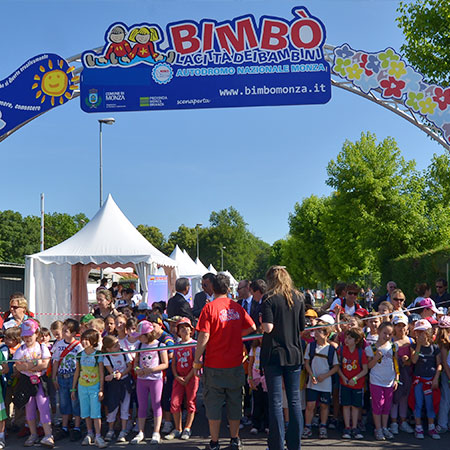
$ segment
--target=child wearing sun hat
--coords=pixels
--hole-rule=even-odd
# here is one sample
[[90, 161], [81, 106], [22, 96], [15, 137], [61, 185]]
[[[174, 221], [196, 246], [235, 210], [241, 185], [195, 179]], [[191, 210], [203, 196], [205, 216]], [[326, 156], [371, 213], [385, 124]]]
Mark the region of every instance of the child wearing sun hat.
[[438, 326], [438, 332], [436, 342], [440, 349], [443, 368], [440, 379], [440, 384], [441, 394], [438, 417], [438, 425], [435, 427], [439, 434], [448, 431], [450, 406], [450, 371], [449, 367], [450, 361], [450, 316], [444, 315], [439, 319]]

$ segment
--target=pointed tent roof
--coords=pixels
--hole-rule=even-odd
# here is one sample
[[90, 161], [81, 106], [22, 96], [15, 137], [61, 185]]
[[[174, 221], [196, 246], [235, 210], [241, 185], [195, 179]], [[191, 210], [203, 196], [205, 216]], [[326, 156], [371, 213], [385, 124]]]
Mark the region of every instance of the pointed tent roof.
[[190, 257], [177, 245], [176, 245], [173, 251], [169, 257], [174, 260], [177, 264], [178, 268], [178, 275], [183, 277], [186, 276], [199, 276], [199, 271], [197, 267]]
[[228, 270], [221, 272], [229, 277], [231, 286], [237, 286], [238, 284], [237, 280], [236, 280]]
[[208, 271], [216, 275], [217, 275], [218, 272], [217, 271], [211, 263], [208, 268]]
[[199, 258], [196, 258], [195, 263], [200, 271], [202, 276], [210, 271], [204, 265]]
[[189, 263], [189, 265], [192, 269], [191, 270], [192, 272], [198, 275], [203, 275], [199, 267], [190, 256], [186, 250], [187, 249], [183, 249], [183, 254], [185, 255], [186, 259]]
[[161, 266], [175, 267], [176, 263], [157, 249], [141, 235], [116, 204], [110, 194], [104, 204], [92, 219], [78, 232], [68, 239], [57, 245], [42, 252], [31, 255], [32, 258], [36, 258], [46, 264], [54, 263], [61, 264], [67, 263], [74, 264], [80, 263], [85, 264], [94, 263], [99, 264], [103, 263], [114, 264], [141, 263], [155, 263]]

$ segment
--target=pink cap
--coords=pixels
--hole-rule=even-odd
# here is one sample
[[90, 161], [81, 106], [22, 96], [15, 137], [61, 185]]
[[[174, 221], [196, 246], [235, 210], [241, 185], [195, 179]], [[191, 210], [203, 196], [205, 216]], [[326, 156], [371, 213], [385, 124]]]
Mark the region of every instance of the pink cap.
[[182, 317], [178, 322], [177, 320], [176, 327], [177, 327], [181, 325], [186, 324], [192, 329], [193, 329], [192, 323], [191, 323], [190, 319], [186, 317]]
[[26, 319], [21, 325], [21, 335], [24, 336], [31, 336], [36, 333], [36, 332], [39, 328], [38, 324], [35, 320], [31, 319]]
[[426, 298], [422, 300], [421, 299], [420, 305], [419, 303], [420, 307], [431, 309], [434, 313], [439, 313], [439, 312], [435, 305], [434, 301], [430, 298]]
[[146, 320], [142, 320], [138, 325], [137, 331], [131, 334], [132, 338], [137, 338], [142, 335], [147, 334], [152, 332], [154, 328], [152, 323]]
[[438, 326], [441, 328], [450, 328], [450, 316], [446, 315], [444, 316], [443, 316], [439, 319]]
[[421, 319], [421, 320], [416, 321], [414, 326], [414, 330], [425, 331], [432, 328], [432, 327], [429, 321], [425, 319]]

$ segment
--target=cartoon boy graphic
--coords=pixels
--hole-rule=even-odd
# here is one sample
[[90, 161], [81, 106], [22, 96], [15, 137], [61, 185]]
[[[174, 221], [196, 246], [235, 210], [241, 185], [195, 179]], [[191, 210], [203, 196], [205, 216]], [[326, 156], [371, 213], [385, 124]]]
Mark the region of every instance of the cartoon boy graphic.
[[130, 44], [125, 40], [126, 30], [120, 25], [115, 25], [112, 29], [107, 39], [111, 42], [108, 47], [107, 51], [105, 55], [97, 58], [92, 54], [86, 54], [85, 59], [86, 65], [90, 67], [97, 65], [104, 65], [108, 63], [115, 65], [119, 63], [119, 61], [126, 63], [130, 63], [130, 58], [129, 56], [132, 50]]

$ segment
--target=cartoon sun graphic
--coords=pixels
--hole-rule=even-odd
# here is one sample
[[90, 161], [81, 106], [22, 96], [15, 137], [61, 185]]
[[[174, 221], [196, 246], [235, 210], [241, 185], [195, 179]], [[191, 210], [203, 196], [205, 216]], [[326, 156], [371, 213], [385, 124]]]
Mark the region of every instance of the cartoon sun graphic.
[[79, 81], [79, 77], [72, 74], [74, 67], [69, 67], [66, 61], [62, 59], [60, 59], [54, 62], [49, 58], [47, 69], [42, 65], [38, 68], [43, 75], [36, 74], [33, 79], [38, 82], [33, 84], [32, 89], [39, 89], [36, 93], [36, 99], [41, 98], [41, 104], [45, 102], [48, 97], [53, 107], [57, 101], [61, 105], [66, 101], [72, 99], [73, 91], [79, 87], [75, 84]]

